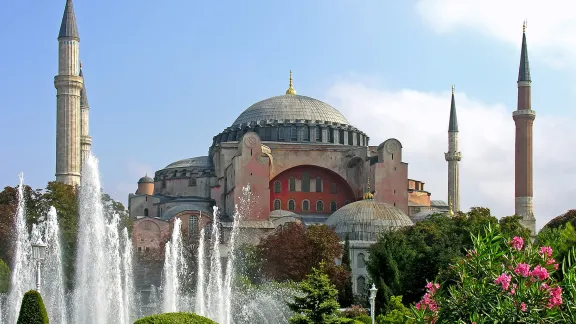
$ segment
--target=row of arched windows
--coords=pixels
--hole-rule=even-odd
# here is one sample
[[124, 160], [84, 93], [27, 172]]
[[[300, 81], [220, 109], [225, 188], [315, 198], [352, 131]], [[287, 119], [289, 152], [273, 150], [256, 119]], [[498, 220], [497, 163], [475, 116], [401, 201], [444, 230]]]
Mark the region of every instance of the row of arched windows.
[[[287, 201], [287, 210], [292, 211], [296, 211], [296, 202], [293, 198]], [[302, 211], [311, 211], [310, 201], [306, 199], [301, 202], [301, 207]], [[319, 212], [323, 212], [325, 208], [324, 204], [325, 203], [321, 200], [316, 201], [315, 211]], [[282, 210], [282, 203], [280, 199], [274, 199], [274, 210]], [[337, 210], [338, 206], [336, 201], [330, 201], [330, 211], [333, 212]], [[349, 203], [346, 200], [345, 204]]]
[[[310, 188], [311, 180], [309, 175], [305, 172], [302, 176], [301, 183], [301, 192], [310, 192]], [[323, 192], [323, 182], [320, 177], [316, 177], [315, 182], [315, 192]], [[290, 177], [289, 179], [288, 189], [291, 193], [296, 191], [296, 177]], [[279, 179], [274, 182], [274, 192], [279, 194], [282, 190], [282, 183]], [[333, 182], [330, 186], [330, 194], [337, 194], [337, 184]]]

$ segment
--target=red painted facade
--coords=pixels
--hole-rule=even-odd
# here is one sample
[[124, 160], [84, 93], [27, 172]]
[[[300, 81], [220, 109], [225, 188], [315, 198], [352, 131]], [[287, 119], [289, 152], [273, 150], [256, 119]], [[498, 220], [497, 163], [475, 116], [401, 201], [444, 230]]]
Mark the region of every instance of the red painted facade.
[[[354, 201], [354, 196], [352, 190], [346, 181], [332, 171], [323, 168], [307, 165], [292, 168], [285, 171], [276, 176], [269, 184], [270, 192], [270, 210], [280, 209], [294, 211], [296, 213], [304, 213], [329, 214], [343, 206], [347, 203]], [[321, 183], [321, 188], [318, 192], [316, 188], [317, 181]], [[310, 185], [307, 187], [305, 183], [306, 177], [310, 180]], [[319, 200], [322, 204], [322, 210], [317, 209]], [[280, 201], [280, 208], [275, 204], [276, 199]], [[280, 183], [280, 192], [277, 192], [278, 187], [277, 182]], [[306, 205], [305, 201], [308, 201], [308, 210], [305, 209]], [[290, 201], [294, 202], [293, 210]]]

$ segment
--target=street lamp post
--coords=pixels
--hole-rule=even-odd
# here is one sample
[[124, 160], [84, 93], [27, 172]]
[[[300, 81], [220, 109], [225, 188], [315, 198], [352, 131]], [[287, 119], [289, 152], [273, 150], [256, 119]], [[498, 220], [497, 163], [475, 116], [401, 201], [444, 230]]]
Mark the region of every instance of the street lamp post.
[[374, 283], [373, 283], [371, 288], [370, 289], [370, 295], [369, 300], [370, 298], [371, 316], [372, 324], [376, 323], [375, 322], [375, 302], [377, 290]]
[[43, 241], [39, 238], [36, 242], [32, 244], [32, 251], [33, 257], [36, 261], [37, 268], [36, 279], [36, 289], [39, 293], [40, 290], [41, 278], [41, 271], [40, 267], [41, 261], [45, 258], [46, 244], [42, 242]]

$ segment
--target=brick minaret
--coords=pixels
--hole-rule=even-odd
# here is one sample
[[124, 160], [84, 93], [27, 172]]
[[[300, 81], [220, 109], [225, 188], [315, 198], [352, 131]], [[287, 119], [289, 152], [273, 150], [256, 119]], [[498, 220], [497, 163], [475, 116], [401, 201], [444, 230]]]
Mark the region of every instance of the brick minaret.
[[531, 108], [531, 81], [526, 38], [526, 25], [524, 22], [520, 62], [518, 80], [518, 95], [517, 110], [513, 112], [513, 118], [516, 126], [515, 143], [515, 214], [522, 217], [522, 224], [527, 228], [535, 235], [535, 226], [536, 221], [533, 210], [533, 124], [536, 114]]
[[448, 151], [445, 155], [445, 159], [448, 163], [448, 200], [451, 205], [451, 210], [454, 212], [460, 211], [459, 181], [459, 161], [461, 161], [462, 156], [458, 149], [458, 126], [454, 93], [454, 86], [452, 86], [452, 92], [448, 134]]
[[58, 74], [53, 81], [57, 92], [57, 114], [56, 137], [56, 181], [78, 186], [80, 182], [81, 162], [81, 110], [80, 99], [83, 86], [83, 79], [80, 75], [79, 50], [79, 38], [72, 0], [67, 0], [58, 37], [59, 47]]

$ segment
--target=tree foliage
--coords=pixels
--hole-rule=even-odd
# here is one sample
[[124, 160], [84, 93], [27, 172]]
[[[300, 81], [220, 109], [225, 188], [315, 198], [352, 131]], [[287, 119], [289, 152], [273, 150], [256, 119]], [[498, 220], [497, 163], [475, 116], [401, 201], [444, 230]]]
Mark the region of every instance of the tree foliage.
[[[437, 214], [402, 230], [384, 233], [370, 249], [370, 258], [367, 263], [367, 270], [378, 288], [376, 305], [378, 313], [385, 314], [392, 310], [391, 296], [403, 296], [403, 303], [410, 304], [416, 302], [425, 292], [424, 287], [427, 281], [433, 280], [439, 275], [449, 285], [453, 282], [457, 274], [446, 267], [454, 260], [464, 255], [466, 250], [472, 247], [472, 240], [469, 233], [476, 234], [481, 233], [488, 224], [493, 226], [498, 224], [498, 220], [491, 215], [489, 208], [474, 207], [467, 213], [459, 213], [453, 217]], [[503, 235], [508, 238], [515, 235], [529, 238], [529, 233], [522, 228], [517, 217], [506, 217], [501, 220], [503, 227]]]
[[337, 311], [339, 307], [337, 299], [338, 292], [335, 286], [331, 283], [329, 278], [325, 271], [326, 262], [321, 262], [318, 268], [312, 268], [312, 273], [308, 275], [305, 280], [300, 283], [299, 288], [302, 295], [296, 295], [293, 302], [288, 303], [289, 308], [296, 313], [289, 321], [294, 324], [312, 324], [333, 323], [337, 318]]
[[333, 229], [325, 225], [312, 225], [307, 228], [298, 223], [287, 223], [263, 239], [257, 247], [257, 259], [261, 260], [261, 266], [251, 265], [254, 269], [258, 268], [262, 270], [263, 278], [278, 281], [302, 281], [313, 267], [317, 267], [322, 261], [326, 261], [325, 270], [334, 284], [341, 290], [351, 274], [342, 266], [337, 266], [334, 261], [342, 256], [342, 248], [339, 238]]
[[0, 293], [4, 293], [8, 292], [10, 285], [10, 269], [6, 263], [2, 260], [0, 258]]
[[402, 304], [402, 296], [391, 296], [390, 301], [390, 310], [386, 314], [382, 314], [377, 317], [375, 321], [379, 324], [410, 324], [415, 322], [410, 318], [411, 313], [410, 309]]
[[[341, 307], [347, 307], [351, 306], [354, 301], [353, 289], [352, 284], [351, 276], [348, 275], [343, 281], [342, 289], [339, 290], [339, 297], [338, 299]], [[350, 263], [351, 262], [350, 257], [350, 247], [349, 234], [347, 234], [345, 240], [344, 247], [342, 255], [342, 266], [345, 271], [349, 273], [352, 271]]]
[[18, 324], [48, 324], [49, 322], [48, 316], [40, 293], [34, 290], [30, 290], [24, 294], [17, 323]]

